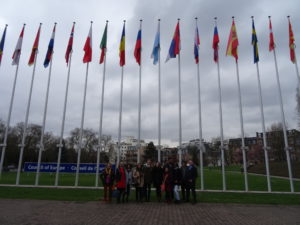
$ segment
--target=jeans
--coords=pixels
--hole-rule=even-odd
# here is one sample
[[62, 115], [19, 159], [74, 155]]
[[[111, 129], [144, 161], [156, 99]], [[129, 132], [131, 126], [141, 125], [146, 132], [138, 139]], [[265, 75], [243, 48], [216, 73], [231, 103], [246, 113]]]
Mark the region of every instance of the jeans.
[[122, 198], [122, 202], [124, 202], [125, 194], [125, 188], [117, 188], [119, 192], [119, 194], [117, 198], [117, 203], [120, 203]]
[[193, 198], [193, 202], [196, 202], [196, 197], [195, 186], [195, 182], [188, 182], [186, 188], [187, 188], [186, 191], [186, 201], [189, 201], [190, 196], [190, 192], [192, 192]]
[[141, 187], [136, 186], [136, 201], [138, 202], [142, 202], [143, 194], [143, 188]]
[[145, 183], [144, 186], [144, 194], [146, 201], [150, 201], [151, 187], [151, 183]]
[[179, 185], [175, 184], [177, 185], [174, 185], [174, 190], [173, 188], [175, 200], [180, 201], [179, 189]]
[[130, 196], [130, 191], [131, 187], [130, 184], [127, 184], [126, 191], [125, 192], [126, 202], [128, 202], [129, 194]]

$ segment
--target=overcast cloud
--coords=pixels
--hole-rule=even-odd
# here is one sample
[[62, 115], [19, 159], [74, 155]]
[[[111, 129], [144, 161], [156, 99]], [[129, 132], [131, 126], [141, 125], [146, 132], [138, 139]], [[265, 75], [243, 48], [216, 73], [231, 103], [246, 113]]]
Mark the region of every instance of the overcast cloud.
[[[32, 69], [27, 64], [39, 23], [43, 22], [29, 123], [41, 124], [44, 105], [48, 70], [43, 67], [43, 63], [54, 22], [58, 22], [55, 42], [52, 74], [46, 130], [58, 135], [61, 124], [67, 69], [64, 59], [64, 55], [73, 21], [76, 21], [74, 45], [66, 123], [65, 136], [72, 129], [80, 126], [81, 112], [86, 65], [82, 63], [83, 47], [89, 28], [91, 19], [93, 22], [93, 61], [90, 67], [86, 105], [85, 128], [99, 129], [100, 99], [102, 76], [102, 65], [98, 65], [100, 52], [99, 46], [105, 25], [105, 21], [109, 19], [108, 36], [107, 67], [105, 92], [103, 132], [117, 138], [121, 70], [119, 66], [118, 48], [124, 19], [126, 19], [126, 62], [124, 77], [122, 136], [137, 136], [138, 90], [138, 66], [133, 56], [134, 47], [140, 19], [143, 18], [142, 89], [142, 138], [157, 142], [157, 108], [158, 104], [157, 85], [157, 66], [153, 65], [150, 57], [157, 25], [157, 19], [161, 18], [162, 95], [162, 132], [163, 144], [178, 145], [178, 79], [177, 58], [164, 63], [177, 20], [181, 17], [182, 101], [182, 126], [183, 140], [187, 141], [198, 137], [198, 115], [196, 75], [196, 67], [193, 57], [193, 44], [195, 24], [194, 17], [198, 17], [198, 25], [201, 42], [200, 49], [200, 61], [203, 135], [205, 140], [209, 140], [213, 137], [219, 136], [219, 122], [217, 76], [216, 64], [212, 61], [213, 53], [211, 48], [214, 24], [213, 18], [217, 15], [220, 40], [220, 60], [223, 103], [224, 134], [226, 138], [240, 136], [240, 131], [235, 63], [233, 57], [224, 57], [231, 24], [231, 16], [235, 16], [239, 43], [239, 62], [245, 132], [247, 136], [254, 136], [256, 131], [261, 131], [261, 127], [257, 85], [256, 69], [253, 60], [251, 41], [251, 16], [255, 16], [255, 23], [259, 42], [261, 79], [265, 112], [266, 126], [281, 120], [273, 56], [268, 50], [268, 15], [272, 16], [273, 28], [277, 49], [279, 70], [286, 118], [289, 128], [297, 128], [296, 102], [295, 98], [297, 82], [295, 67], [289, 60], [287, 15], [291, 16], [297, 46], [300, 39], [300, 28], [299, 4], [297, 0], [283, 1], [279, 0], [241, 1], [228, 0], [210, 1], [191, 0], [179, 1], [166, 0], [162, 1], [156, 0], [149, 1], [143, 0], [117, 1], [81, 0], [54, 0], [48, 1], [28, 0], [24, 1], [10, 0], [1, 3], [0, 28], [1, 36], [6, 22], [8, 27], [3, 59], [0, 71], [0, 118], [6, 121], [15, 67], [11, 66], [11, 57], [23, 23], [27, 24], [25, 32], [14, 106], [11, 125], [24, 120]], [[299, 56], [298, 47], [295, 52]]]

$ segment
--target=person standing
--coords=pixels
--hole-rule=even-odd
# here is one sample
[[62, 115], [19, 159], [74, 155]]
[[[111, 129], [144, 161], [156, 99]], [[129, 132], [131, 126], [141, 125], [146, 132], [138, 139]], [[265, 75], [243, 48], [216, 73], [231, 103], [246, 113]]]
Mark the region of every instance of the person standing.
[[101, 174], [100, 177], [102, 181], [104, 188], [104, 201], [107, 202], [111, 202], [112, 196], [112, 189], [114, 181], [114, 172], [111, 167], [111, 165], [109, 162], [106, 167]]
[[185, 201], [186, 199], [186, 185], [187, 181], [186, 176], [186, 169], [187, 171], [186, 162], [184, 161], [182, 162], [181, 173], [182, 177], [181, 182], [181, 189], [182, 197], [182, 201]]
[[152, 172], [152, 176], [153, 186], [155, 187], [156, 191], [156, 196], [159, 203], [161, 200], [161, 187], [163, 180], [163, 176], [164, 172], [162, 167], [161, 166], [160, 162], [157, 162], [155, 166], [153, 168]]
[[173, 189], [174, 193], [175, 203], [180, 203], [180, 198], [179, 189], [181, 185], [182, 176], [181, 171], [181, 170], [178, 165], [179, 164], [175, 164], [173, 178], [173, 186], [174, 184]]
[[196, 203], [196, 199], [195, 184], [197, 176], [197, 170], [192, 160], [189, 160], [187, 166], [186, 173], [186, 177], [187, 181], [186, 186], [187, 190], [186, 195], [186, 200], [188, 203], [190, 199], [190, 192], [192, 192], [193, 197], [193, 201], [194, 205]]
[[120, 203], [122, 198], [122, 200], [123, 204], [124, 202], [125, 195], [126, 183], [126, 174], [124, 166], [122, 162], [121, 162], [116, 172], [116, 186], [119, 192], [118, 196], [117, 197], [117, 203]]
[[151, 191], [152, 177], [152, 169], [153, 169], [151, 164], [151, 160], [148, 159], [146, 164], [144, 166], [144, 193], [145, 199], [148, 203], [150, 200]]
[[164, 175], [163, 182], [162, 186], [165, 192], [165, 198], [167, 203], [171, 203], [172, 199], [173, 188], [172, 175], [170, 172], [169, 168], [167, 167], [165, 167], [164, 171]]
[[133, 177], [136, 189], [136, 202], [142, 202], [143, 196], [144, 179], [144, 174], [143, 169], [141, 164], [139, 163], [136, 168], [133, 174]]
[[133, 179], [132, 168], [130, 164], [127, 164], [125, 172], [126, 174], [126, 184], [125, 199], [127, 203], [128, 201], [128, 200], [130, 193], [131, 186]]

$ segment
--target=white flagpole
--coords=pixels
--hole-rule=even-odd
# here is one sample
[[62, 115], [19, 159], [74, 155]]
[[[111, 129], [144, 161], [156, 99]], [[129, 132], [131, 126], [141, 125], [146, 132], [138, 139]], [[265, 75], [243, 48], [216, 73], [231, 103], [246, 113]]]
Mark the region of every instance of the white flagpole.
[[[179, 107], [179, 147], [178, 151], [179, 157], [179, 165], [181, 168], [182, 160], [182, 132], [181, 109], [181, 68], [180, 57], [180, 53], [179, 51], [178, 58], [178, 89]], [[178, 24], [180, 20], [181, 19], [178, 19]]]
[[[161, 162], [161, 70], [160, 49], [159, 47], [158, 54], [158, 162]], [[158, 31], [160, 35], [160, 19], [158, 19]]]
[[[224, 145], [224, 138], [223, 127], [223, 123], [222, 104], [222, 99], [221, 82], [220, 73], [219, 60], [219, 56], [217, 62], [218, 81], [218, 86], [219, 104], [219, 110], [220, 128], [220, 141], [221, 159], [222, 173], [222, 177], [223, 191], [226, 191], [227, 187], [226, 186], [225, 165], [224, 150], [225, 150]], [[217, 26], [217, 17], [215, 17], [215, 26]]]
[[[97, 155], [97, 159], [96, 172], [96, 176], [95, 185], [97, 188], [99, 181], [99, 170], [100, 156], [101, 146], [102, 130], [103, 114], [104, 96], [105, 81], [106, 65], [106, 54], [107, 50], [105, 49], [104, 48], [105, 53], [104, 54], [103, 70], [102, 87], [101, 100], [100, 109], [100, 113], [99, 130], [98, 144]], [[107, 29], [108, 23], [108, 19], [106, 22], [106, 28], [104, 29]], [[107, 30], [106, 31], [107, 33]]]
[[[39, 183], [40, 168], [41, 162], [42, 152], [44, 149], [44, 137], [46, 121], [47, 112], [48, 102], [49, 92], [51, 79], [52, 65], [52, 59], [54, 52], [53, 52], [50, 60], [50, 64], [48, 78], [47, 86], [45, 103], [44, 107], [43, 122], [42, 126], [40, 142], [39, 147], [38, 161], [37, 168], [36, 176], [35, 181], [35, 185], [36, 187]], [[54, 28], [55, 29], [57, 23], [55, 23]], [[55, 31], [54, 33], [54, 40], [55, 38]]]
[[[20, 153], [19, 158], [18, 167], [16, 179], [16, 185], [19, 185], [21, 169], [22, 166], [23, 154], [25, 146], [25, 140], [27, 135], [28, 121], [30, 108], [31, 102], [32, 93], [34, 81], [35, 73], [37, 58], [38, 50], [36, 50], [35, 53], [35, 57], [33, 70], [31, 82], [29, 96], [26, 113], [24, 126], [23, 127], [23, 132], [21, 144], [19, 145], [20, 149]], [[42, 24], [43, 23], [40, 23], [40, 28]]]
[[79, 142], [77, 158], [76, 175], [75, 182], [75, 186], [78, 186], [79, 175], [80, 165], [80, 161], [82, 145], [83, 134], [84, 118], [85, 112], [86, 96], [87, 88], [88, 74], [89, 62], [87, 62], [86, 73], [85, 83], [84, 90], [83, 106], [82, 109], [81, 124], [79, 138]]
[[[124, 70], [124, 66], [125, 65], [121, 66], [121, 79], [120, 96], [120, 103], [119, 120], [118, 137], [118, 147], [117, 162], [116, 169], [119, 165], [120, 161], [121, 143], [121, 133], [122, 117], [122, 112], [123, 96], [123, 82]], [[126, 21], [127, 20], [124, 20], [124, 26]]]
[[[140, 142], [141, 134], [141, 87], [142, 71], [142, 48], [141, 51], [140, 59], [139, 72], [139, 93], [138, 114], [138, 152], [137, 163], [140, 163], [140, 154], [141, 146]], [[140, 29], [142, 33], [142, 18], [140, 21]]]
[[[263, 138], [263, 146], [265, 159], [265, 163], [267, 180], [268, 192], [271, 192], [271, 184], [269, 168], [269, 162], [268, 151], [269, 149], [267, 145], [266, 131], [265, 126], [265, 122], [263, 105], [262, 92], [261, 85], [259, 68], [258, 61], [254, 64], [256, 64], [257, 76], [258, 86], [259, 98], [261, 117], [262, 128]], [[252, 22], [254, 22], [254, 18], [252, 15]]]
[[[246, 159], [246, 152], [244, 132], [243, 116], [242, 107], [242, 103], [240, 86], [239, 73], [238, 61], [236, 59], [236, 73], [237, 77], [238, 95], [239, 105], [240, 123], [241, 133], [242, 147], [241, 145], [243, 160], [244, 180], [245, 184], [245, 191], [248, 191], [248, 181]], [[234, 20], [234, 17], [231, 18]]]
[[[17, 80], [19, 67], [19, 62], [18, 62], [15, 73], [15, 75], [14, 79], [12, 92], [11, 96], [9, 109], [7, 121], [5, 131], [3, 144], [1, 145], [2, 149], [1, 155], [0, 168], [0, 178], [1, 180], [3, 166], [5, 154], [7, 143], [8, 134], [9, 130], [10, 123], [12, 111], [12, 109], [14, 101], [15, 92]], [[27, 24], [24, 24], [24, 28], [25, 26]]]
[[[58, 155], [57, 165], [56, 172], [55, 182], [55, 186], [58, 186], [59, 178], [60, 167], [61, 159], [61, 155], [63, 144], [63, 137], [65, 125], [65, 121], [67, 104], [68, 94], [69, 86], [70, 72], [71, 66], [71, 62], [73, 50], [70, 53], [69, 57], [68, 70], [67, 78], [65, 95], [64, 102], [63, 113], [61, 129], [60, 136], [60, 141], [58, 145], [56, 146], [59, 148]], [[74, 27], [75, 26], [75, 22], [73, 22]]]
[[[85, 113], [86, 97], [87, 88], [88, 76], [89, 62], [87, 62], [86, 73], [85, 83], [84, 90], [83, 104], [82, 108], [81, 123], [79, 138], [79, 142], [77, 158], [76, 174], [75, 181], [75, 185], [77, 188], [78, 184], [79, 178], [80, 165], [80, 161], [82, 145], [83, 134], [84, 118]], [[94, 21], [91, 21], [91, 27], [93, 22]]]
[[240, 121], [241, 131], [242, 149], [243, 163], [244, 177], [245, 187], [245, 191], [248, 191], [248, 181], [246, 159], [246, 149], [244, 137], [244, 133], [243, 116], [242, 107], [241, 92], [240, 87], [239, 74], [238, 61], [236, 61], [236, 65], [237, 83], [238, 87], [239, 105]]
[[[200, 172], [201, 186], [201, 190], [204, 190], [204, 185], [203, 168], [203, 153], [202, 128], [201, 108], [201, 92], [200, 75], [199, 63], [200, 62], [196, 63], [197, 71], [197, 77], [198, 95], [198, 110], [199, 122], [199, 143], [200, 165]], [[198, 29], [197, 20], [197, 16], [195, 19], [196, 27], [196, 29]], [[197, 49], [198, 53], [198, 58], [199, 56], [199, 49]]]
[[[290, 153], [290, 149], [291, 149], [288, 144], [287, 132], [286, 127], [285, 117], [284, 113], [282, 95], [281, 90], [281, 86], [280, 84], [278, 68], [277, 61], [276, 53], [274, 48], [273, 50], [275, 67], [276, 73], [276, 77], [278, 90], [279, 98], [280, 103], [281, 115], [283, 130], [284, 137], [285, 149], [287, 161], [289, 177], [290, 185], [291, 192], [294, 192], [294, 188], [292, 172], [291, 166]], [[269, 15], [269, 19], [270, 21], [270, 17]]]

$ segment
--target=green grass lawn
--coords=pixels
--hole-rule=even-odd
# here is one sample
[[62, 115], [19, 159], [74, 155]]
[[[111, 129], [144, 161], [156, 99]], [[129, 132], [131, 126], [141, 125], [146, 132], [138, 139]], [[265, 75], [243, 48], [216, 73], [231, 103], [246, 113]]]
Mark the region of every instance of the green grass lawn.
[[[72, 201], [78, 201], [82, 202], [91, 201], [101, 201], [103, 194], [102, 190], [92, 189], [71, 189], [49, 188], [36, 188], [14, 187], [0, 187], [0, 198], [13, 199], [28, 199], [49, 200]], [[267, 194], [245, 193], [224, 193], [202, 192], [197, 192], [197, 198], [198, 202], [207, 203], [230, 203], [253, 204], [277, 204], [296, 205], [300, 205], [300, 195], [296, 194]], [[130, 201], [134, 201], [135, 192], [132, 190], [130, 197]], [[156, 201], [155, 194], [152, 190], [151, 201]]]
[[[220, 170], [211, 169], [213, 170], [204, 169], [204, 188], [208, 190], [222, 190], [222, 175]], [[244, 183], [244, 176], [242, 173], [234, 171], [226, 171], [226, 176], [227, 190], [245, 190]], [[267, 191], [267, 181], [265, 176], [260, 176], [256, 175], [248, 174], [248, 182], [250, 191]], [[290, 188], [289, 179], [271, 178], [272, 191], [284, 191], [289, 192]], [[95, 186], [95, 174], [79, 174], [79, 186]], [[73, 186], [75, 182], [75, 174], [60, 174], [59, 185], [62, 186]], [[55, 173], [41, 173], [39, 185], [54, 185], [55, 179]], [[35, 173], [21, 173], [20, 180], [20, 184], [27, 185], [34, 185], [35, 181]], [[4, 172], [0, 181], [0, 184], [15, 184], [16, 173], [8, 172]], [[294, 181], [294, 187], [296, 192], [300, 192], [300, 181]], [[200, 180], [198, 178], [197, 187], [200, 188]], [[100, 186], [102, 185], [100, 181]]]

